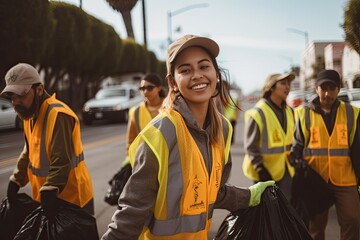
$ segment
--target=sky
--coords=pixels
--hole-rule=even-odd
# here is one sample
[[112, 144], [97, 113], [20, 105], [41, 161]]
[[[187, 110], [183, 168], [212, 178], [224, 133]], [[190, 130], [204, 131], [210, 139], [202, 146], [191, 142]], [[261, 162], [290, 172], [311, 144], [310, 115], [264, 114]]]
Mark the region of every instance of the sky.
[[[306, 44], [304, 32], [308, 34], [309, 42], [318, 41], [344, 41], [344, 32], [341, 25], [344, 21], [344, 9], [347, 0], [213, 0], [145, 0], [147, 48], [154, 52], [159, 60], [165, 60], [168, 43], [168, 32], [169, 28], [168, 13], [172, 13], [171, 22], [172, 36], [174, 40], [186, 34], [193, 34], [208, 37], [216, 41], [220, 47], [220, 53], [217, 59], [219, 66], [229, 73], [230, 82], [235, 82], [242, 90], [244, 94], [250, 94], [254, 91], [262, 88], [268, 75], [274, 73], [281, 73], [289, 71], [292, 66], [300, 65], [301, 56]], [[112, 9], [106, 0], [82, 0], [82, 9], [91, 15], [112, 26], [122, 39], [127, 37], [125, 26], [120, 13]], [[142, 2], [139, 0], [131, 12], [136, 43], [144, 44], [142, 9]], [[80, 0], [61, 0], [79, 6]]]

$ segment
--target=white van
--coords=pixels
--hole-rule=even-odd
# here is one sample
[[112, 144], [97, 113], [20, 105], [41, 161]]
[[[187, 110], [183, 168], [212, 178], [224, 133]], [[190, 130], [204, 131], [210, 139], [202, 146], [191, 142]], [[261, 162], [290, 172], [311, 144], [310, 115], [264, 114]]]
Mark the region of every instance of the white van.
[[108, 120], [112, 122], [128, 122], [128, 112], [130, 108], [138, 104], [144, 100], [139, 90], [137, 85], [131, 84], [121, 84], [123, 85], [118, 85], [106, 87], [101, 89], [96, 93], [95, 97], [87, 101], [84, 105], [82, 111], [82, 120], [85, 125], [89, 125], [95, 120], [100, 120], [104, 119]]

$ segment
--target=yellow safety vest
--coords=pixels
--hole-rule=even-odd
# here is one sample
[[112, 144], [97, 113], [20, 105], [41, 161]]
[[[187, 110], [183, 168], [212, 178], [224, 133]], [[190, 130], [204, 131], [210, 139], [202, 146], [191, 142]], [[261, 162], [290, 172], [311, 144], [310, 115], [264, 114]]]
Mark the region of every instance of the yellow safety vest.
[[129, 114], [129, 120], [135, 122], [136, 129], [138, 133], [152, 120], [152, 117], [146, 106], [145, 102], [142, 102], [139, 106], [133, 107], [130, 109]]
[[70, 160], [71, 168], [69, 175], [67, 184], [63, 190], [59, 195], [59, 198], [77, 205], [83, 208], [93, 197], [93, 190], [90, 176], [85, 164], [81, 139], [79, 120], [75, 113], [66, 105], [56, 99], [54, 94], [43, 102], [40, 109], [39, 115], [31, 132], [31, 127], [30, 120], [24, 121], [24, 130], [28, 146], [29, 160], [28, 175], [32, 190], [33, 199], [40, 202], [40, 189], [45, 182], [48, 175], [49, 167], [49, 160], [51, 155], [50, 148], [54, 127], [58, 113], [63, 113], [75, 118], [75, 125], [72, 133], [73, 153]]
[[208, 233], [210, 228], [214, 205], [221, 182], [223, 167], [227, 162], [229, 157], [232, 129], [230, 123], [224, 118], [229, 128], [229, 132], [225, 133], [219, 145], [212, 145], [212, 173], [209, 175], [202, 155], [190, 133], [181, 115], [177, 112], [173, 110], [169, 110], [160, 114], [150, 122], [131, 144], [129, 153], [131, 165], [134, 165], [134, 158], [138, 145], [141, 140], [145, 141], [152, 150], [157, 158], [159, 165], [158, 179], [159, 187], [155, 204], [152, 210], [153, 214], [148, 220], [139, 239], [152, 239], [170, 240], [179, 239], [196, 240], [207, 239]]
[[353, 142], [356, 129], [356, 120], [359, 113], [359, 109], [341, 101], [336, 113], [336, 119], [332, 133], [330, 137], [325, 124], [321, 115], [312, 110], [303, 107], [298, 110], [301, 126], [305, 141], [304, 145], [303, 156], [304, 160], [327, 182], [330, 180], [334, 185], [341, 186], [352, 186], [357, 184], [356, 177], [350, 157], [350, 149], [349, 149]]
[[[224, 110], [224, 115], [228, 120], [233, 121], [237, 121], [239, 110], [234, 104], [231, 100], [230, 101], [229, 105], [226, 106]], [[237, 99], [233, 99], [234, 102], [237, 103]]]
[[[245, 112], [245, 125], [251, 116], [256, 122], [260, 131], [259, 145], [263, 160], [264, 165], [276, 182], [283, 178], [285, 171], [285, 166], [287, 166], [290, 176], [294, 176], [294, 169], [290, 164], [288, 159], [290, 152], [294, 130], [294, 116], [290, 107], [287, 105], [285, 110], [286, 114], [287, 128], [285, 133], [276, 115], [268, 104], [262, 99], [255, 105], [255, 107]], [[257, 172], [251, 162], [249, 154], [245, 154], [243, 165], [243, 171], [246, 177], [254, 181], [259, 181], [259, 177]]]

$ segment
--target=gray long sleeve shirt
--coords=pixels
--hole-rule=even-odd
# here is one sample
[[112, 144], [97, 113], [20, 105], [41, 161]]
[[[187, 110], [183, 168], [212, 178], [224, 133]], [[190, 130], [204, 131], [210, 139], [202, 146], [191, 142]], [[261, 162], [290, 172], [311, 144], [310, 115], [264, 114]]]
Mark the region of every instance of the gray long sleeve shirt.
[[[136, 154], [136, 160], [133, 167], [133, 172], [124, 189], [119, 200], [119, 205], [121, 209], [116, 211], [113, 216], [107, 232], [103, 235], [102, 239], [106, 240], [121, 239], [128, 240], [137, 239], [150, 215], [156, 199], [159, 186], [157, 175], [159, 167], [158, 162], [154, 154], [146, 143], [141, 143], [138, 148]], [[246, 188], [242, 188], [231, 186], [226, 183], [230, 175], [231, 167], [231, 157], [224, 168], [222, 178], [221, 184], [216, 203], [214, 208], [220, 208], [232, 211], [248, 207], [250, 196], [250, 191]], [[179, 112], [183, 117], [190, 132], [203, 156], [206, 165], [209, 172], [211, 172], [212, 165], [211, 146], [209, 138], [209, 126], [204, 130], [199, 128], [191, 112], [182, 98], [179, 98], [175, 104], [175, 110]]]

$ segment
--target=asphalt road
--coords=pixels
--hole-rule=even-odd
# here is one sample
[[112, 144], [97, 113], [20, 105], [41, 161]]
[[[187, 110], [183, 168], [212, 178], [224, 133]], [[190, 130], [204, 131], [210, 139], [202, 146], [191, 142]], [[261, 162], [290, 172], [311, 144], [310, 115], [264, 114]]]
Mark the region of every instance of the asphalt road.
[[[116, 206], [110, 206], [103, 200], [108, 186], [108, 181], [118, 170], [125, 156], [126, 132], [126, 124], [116, 124], [98, 123], [87, 127], [82, 127], [82, 136], [86, 163], [91, 174], [95, 195], [95, 216], [97, 220], [98, 231], [100, 236], [107, 230], [107, 224], [111, 221], [111, 217], [116, 209]], [[5, 197], [8, 180], [14, 167], [15, 162], [23, 147], [23, 137], [22, 132], [10, 130], [12, 131], [0, 131], [0, 198]], [[232, 146], [231, 151], [233, 163], [233, 168], [229, 183], [233, 185], [244, 187], [250, 186], [253, 183], [243, 175], [241, 166], [244, 155], [243, 146], [243, 114], [241, 112], [236, 130], [235, 142]], [[329, 215], [329, 221], [326, 232], [326, 240], [332, 240], [339, 239], [339, 228], [337, 224], [334, 208], [332, 208]], [[214, 238], [218, 228], [228, 212], [224, 210], [215, 210], [213, 218], [213, 222], [208, 239]], [[30, 195], [30, 190], [28, 185], [20, 190]], [[244, 104], [244, 109], [248, 109], [253, 104]]]

